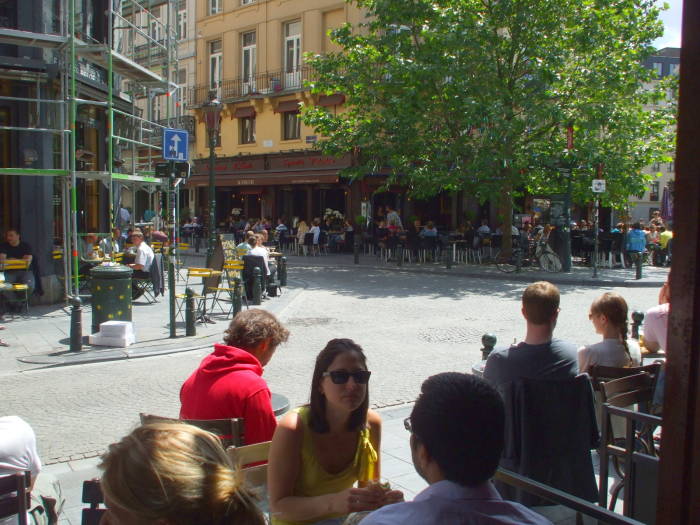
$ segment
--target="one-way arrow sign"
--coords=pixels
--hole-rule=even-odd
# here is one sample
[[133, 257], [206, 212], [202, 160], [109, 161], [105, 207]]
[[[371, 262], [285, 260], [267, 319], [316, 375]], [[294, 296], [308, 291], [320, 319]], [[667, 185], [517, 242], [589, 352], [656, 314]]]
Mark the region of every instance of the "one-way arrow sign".
[[163, 156], [164, 160], [169, 160], [184, 161], [188, 160], [188, 133], [186, 130], [165, 128], [163, 132]]

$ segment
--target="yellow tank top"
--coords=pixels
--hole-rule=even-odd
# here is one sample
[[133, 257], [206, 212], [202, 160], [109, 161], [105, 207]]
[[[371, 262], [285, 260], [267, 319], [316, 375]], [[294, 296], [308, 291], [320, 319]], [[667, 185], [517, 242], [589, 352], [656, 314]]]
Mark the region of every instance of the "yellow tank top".
[[[308, 405], [295, 409], [303, 424], [303, 438], [301, 452], [301, 472], [294, 491], [294, 495], [300, 497], [311, 497], [334, 493], [350, 488], [358, 481], [363, 482], [375, 479], [376, 466], [378, 461], [378, 454], [371, 443], [369, 428], [364, 428], [360, 433], [356, 451], [353, 461], [342, 472], [335, 474], [331, 474], [325, 471], [314, 456], [311, 429], [309, 425], [310, 410]], [[272, 525], [297, 525], [316, 522], [321, 520], [336, 517], [340, 515], [327, 515], [318, 517], [312, 520], [296, 522], [288, 522], [272, 517]]]

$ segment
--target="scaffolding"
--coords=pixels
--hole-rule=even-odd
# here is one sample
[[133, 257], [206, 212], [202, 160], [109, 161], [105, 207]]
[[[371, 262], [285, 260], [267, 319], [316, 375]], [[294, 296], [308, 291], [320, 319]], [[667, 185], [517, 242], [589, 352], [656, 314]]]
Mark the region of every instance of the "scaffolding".
[[[0, 43], [52, 50], [58, 63], [59, 88], [55, 98], [42, 98], [42, 83], [53, 81], [31, 71], [5, 70], [0, 75], [25, 81], [36, 79], [35, 97], [0, 96], [0, 102], [27, 103], [31, 109], [25, 125], [0, 125], [0, 132], [49, 134], [59, 138], [60, 159], [45, 167], [0, 166], [0, 175], [60, 177], [61, 183], [64, 276], [66, 297], [78, 295], [80, 284], [79, 268], [78, 199], [78, 179], [101, 181], [109, 191], [108, 222], [111, 229], [117, 222], [118, 209], [113, 194], [124, 186], [153, 192], [165, 181], [155, 177], [155, 163], [161, 159], [163, 128], [177, 123], [182, 111], [175, 76], [178, 70], [176, 16], [178, 0], [94, 0], [57, 0], [47, 11], [58, 10], [60, 15], [45, 23], [43, 32], [35, 32], [9, 27], [0, 27]], [[92, 165], [89, 159], [96, 154], [78, 148], [77, 137], [78, 110], [83, 106], [104, 112], [106, 153], [102, 165]], [[79, 83], [103, 72], [106, 79], [106, 92], [82, 99], [77, 91]], [[165, 119], [153, 109], [156, 102], [165, 109]], [[175, 222], [175, 215], [170, 215], [170, 221]]]

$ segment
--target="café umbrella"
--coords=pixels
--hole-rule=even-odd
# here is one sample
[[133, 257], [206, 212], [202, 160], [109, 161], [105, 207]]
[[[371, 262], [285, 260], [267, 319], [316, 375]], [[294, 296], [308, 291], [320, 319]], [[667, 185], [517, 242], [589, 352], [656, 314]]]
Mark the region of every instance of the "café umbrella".
[[669, 221], [673, 219], [673, 207], [672, 198], [668, 187], [665, 187], [662, 194], [661, 215], [665, 221]]

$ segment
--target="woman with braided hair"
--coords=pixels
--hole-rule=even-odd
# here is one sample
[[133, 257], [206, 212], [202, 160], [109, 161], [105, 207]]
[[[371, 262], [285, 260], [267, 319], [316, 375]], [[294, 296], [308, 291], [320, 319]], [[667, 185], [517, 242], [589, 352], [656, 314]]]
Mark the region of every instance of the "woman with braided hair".
[[613, 292], [606, 292], [593, 302], [590, 309], [589, 317], [597, 333], [603, 336], [603, 340], [598, 343], [581, 347], [578, 351], [579, 373], [588, 372], [592, 365], [600, 365], [616, 367], [639, 366], [641, 359], [641, 354], [637, 341], [627, 338], [628, 329], [627, 325], [628, 309], [626, 301], [620, 294]]
[[216, 436], [191, 425], [174, 422], [160, 422], [140, 426], [109, 448], [102, 458], [100, 468], [104, 470], [101, 484], [108, 510], [100, 525], [148, 525], [264, 525], [265, 520], [256, 506], [256, 499], [244, 486], [242, 474], [234, 467]]

